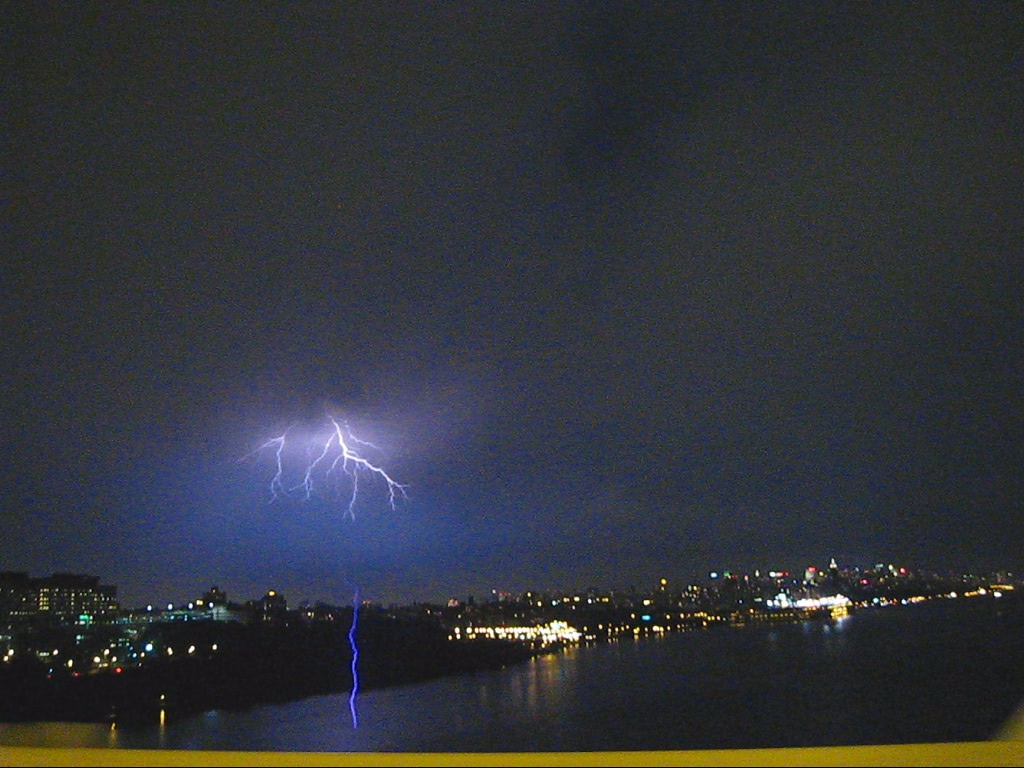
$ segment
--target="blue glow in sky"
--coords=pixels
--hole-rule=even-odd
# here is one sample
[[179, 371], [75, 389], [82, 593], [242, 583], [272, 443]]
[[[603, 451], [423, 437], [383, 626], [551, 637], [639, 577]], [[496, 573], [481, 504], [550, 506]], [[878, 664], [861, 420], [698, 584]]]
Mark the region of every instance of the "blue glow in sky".
[[[215, 583], [241, 601], [275, 588], [290, 600], [349, 601], [341, 567], [358, 576], [366, 599], [405, 602], [530, 589], [642, 586], [719, 569], [897, 561], [920, 567], [1024, 568], [1022, 340], [1022, 6], [1012, 3], [905, 5], [744, 4], [338, 5], [183, 6], [35, 3], [9, 7], [2, 85], [9, 137], [5, 150], [4, 389], [1, 402], [7, 475], [0, 570], [88, 572], [117, 585], [127, 605], [193, 598]], [[323, 417], [322, 403], [333, 402], [408, 496], [394, 507], [362, 480], [355, 519], [324, 498], [268, 500], [268, 468], [236, 461], [295, 422]]]

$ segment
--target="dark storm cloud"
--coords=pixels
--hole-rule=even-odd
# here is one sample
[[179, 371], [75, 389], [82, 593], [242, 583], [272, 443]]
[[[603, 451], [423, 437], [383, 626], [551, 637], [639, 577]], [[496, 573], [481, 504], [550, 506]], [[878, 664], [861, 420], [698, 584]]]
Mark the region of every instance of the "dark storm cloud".
[[[148, 567], [175, 572], [174, 589], [190, 589], [208, 556], [212, 579], [243, 578], [239, 548], [256, 548], [268, 568], [243, 576], [257, 589], [294, 546], [319, 574], [330, 552], [373, 573], [394, 592], [460, 592], [507, 580], [531, 589], [581, 578], [610, 585], [737, 560], [791, 567], [843, 551], [874, 557], [997, 563], [1020, 553], [1021, 318], [1021, 13], [1017, 5], [598, 4], [533, 5], [343, 5], [45, 6], [16, 8], [6, 34], [12, 192], [5, 207], [11, 244], [4, 420], [20, 493], [3, 507], [16, 538], [27, 541], [41, 518], [63, 542], [3, 553], [11, 569], [96, 571], [119, 583], [153, 583]], [[377, 435], [413, 490], [407, 508], [342, 529], [326, 510], [267, 510], [260, 472], [235, 460], [294, 420], [313, 421], [327, 403]], [[75, 526], [98, 517], [115, 522], [122, 537], [100, 557]]]

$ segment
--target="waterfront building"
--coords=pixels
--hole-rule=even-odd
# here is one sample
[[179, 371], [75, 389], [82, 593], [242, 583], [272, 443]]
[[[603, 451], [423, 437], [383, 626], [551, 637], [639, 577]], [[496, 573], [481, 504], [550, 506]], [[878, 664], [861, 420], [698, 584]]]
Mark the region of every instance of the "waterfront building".
[[42, 619], [61, 624], [88, 624], [96, 620], [106, 620], [114, 617], [119, 610], [115, 586], [100, 584], [99, 577], [85, 574], [60, 573], [34, 578], [23, 572], [2, 572], [0, 576], [0, 622], [8, 623]]

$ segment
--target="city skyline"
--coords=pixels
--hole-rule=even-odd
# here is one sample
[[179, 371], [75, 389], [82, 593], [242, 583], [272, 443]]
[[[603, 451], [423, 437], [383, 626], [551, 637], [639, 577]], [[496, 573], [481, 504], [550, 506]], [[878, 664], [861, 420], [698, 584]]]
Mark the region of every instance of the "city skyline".
[[[433, 596], [403, 599], [400, 595], [391, 595], [387, 600], [377, 596], [359, 595], [362, 603], [383, 606], [435, 605], [498, 602], [530, 595], [573, 596], [592, 594], [623, 597], [670, 592], [684, 592], [693, 587], [712, 587], [732, 579], [756, 579], [789, 585], [823, 583], [836, 574], [847, 578], [852, 575], [906, 579], [943, 580], [1001, 578], [1013, 583], [1021, 581], [1022, 575], [1008, 568], [961, 571], [939, 565], [915, 567], [909, 564], [876, 562], [868, 564], [839, 563], [830, 557], [826, 566], [807, 562], [797, 567], [744, 569], [713, 566], [689, 577], [668, 574], [668, 570], [642, 584], [614, 584], [606, 582], [583, 585], [541, 585], [513, 588], [508, 585], [496, 585], [479, 593], [461, 594], [437, 594]], [[104, 582], [100, 575], [65, 571], [43, 574], [9, 570], [0, 572], [0, 579], [10, 586], [12, 577], [19, 582], [81, 588], [83, 583], [100, 598], [117, 604], [119, 610], [182, 610], [212, 599], [231, 605], [255, 603], [270, 597], [287, 603], [289, 607], [323, 605], [337, 608], [351, 604], [352, 596], [344, 597], [336, 602], [322, 597], [310, 598], [308, 594], [317, 594], [317, 588], [308, 585], [292, 594], [272, 583], [256, 592], [240, 594], [228, 586], [216, 583], [197, 585], [187, 594], [149, 596], [141, 601], [129, 602], [118, 597], [118, 584]]]
[[[2, 79], [7, 132], [0, 232], [5, 243], [1, 411], [7, 492], [0, 499], [0, 571], [102, 573], [128, 601], [190, 592], [200, 580], [257, 595], [267, 588], [341, 605], [358, 589], [369, 599], [422, 599], [548, 584], [645, 583], [670, 567], [882, 561], [1024, 571], [1024, 258], [1024, 92], [1019, 75], [1024, 7], [1013, 3], [911, 5], [696, 3], [413, 6], [389, 3], [164, 6], [160, 4], [8, 3]], [[306, 498], [302, 473], [326, 446], [323, 429], [332, 417], [352, 431], [351, 450], [401, 484], [403, 494], [350, 456]], [[274, 493], [280, 436], [296, 437], [298, 476]]]

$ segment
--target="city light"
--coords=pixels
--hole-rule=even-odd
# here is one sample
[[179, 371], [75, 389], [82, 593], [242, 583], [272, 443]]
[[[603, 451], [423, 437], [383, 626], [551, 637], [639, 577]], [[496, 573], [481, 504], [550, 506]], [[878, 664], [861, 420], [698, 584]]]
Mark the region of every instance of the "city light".
[[[579, 631], [564, 621], [552, 621], [543, 625], [503, 626], [467, 626], [464, 631], [464, 639], [471, 640], [483, 638], [507, 640], [534, 643], [543, 646], [578, 643], [583, 635]], [[460, 636], [460, 630], [457, 626], [454, 631], [456, 636]]]

